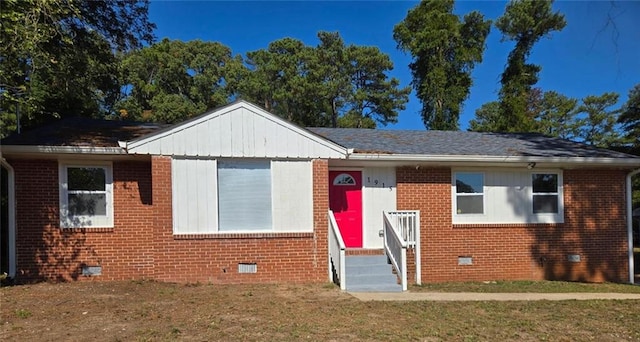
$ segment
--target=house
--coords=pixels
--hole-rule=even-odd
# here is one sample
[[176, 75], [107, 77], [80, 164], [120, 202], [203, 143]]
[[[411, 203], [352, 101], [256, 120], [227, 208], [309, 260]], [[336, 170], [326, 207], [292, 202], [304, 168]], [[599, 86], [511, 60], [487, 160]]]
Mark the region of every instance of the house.
[[161, 281], [231, 283], [345, 281], [344, 256], [386, 253], [406, 289], [406, 282], [561, 279], [594, 282], [634, 282], [630, 179], [640, 168], [640, 158], [559, 139], [530, 134], [314, 128], [301, 128], [248, 102], [240, 101], [172, 126], [70, 118], [2, 140], [1, 158], [8, 201], [5, 229], [2, 235], [2, 261], [15, 281], [156, 279]]

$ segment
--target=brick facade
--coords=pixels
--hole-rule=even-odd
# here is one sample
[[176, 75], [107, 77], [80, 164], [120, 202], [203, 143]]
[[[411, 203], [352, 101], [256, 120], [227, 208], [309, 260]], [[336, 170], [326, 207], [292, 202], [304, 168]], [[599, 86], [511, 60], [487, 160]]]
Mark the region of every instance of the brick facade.
[[[151, 161], [131, 162], [113, 161], [114, 228], [59, 229], [59, 215], [58, 162], [54, 160], [30, 160], [18, 159], [9, 161], [15, 170], [17, 214], [16, 244], [17, 282], [39, 281], [152, 279], [181, 282], [244, 283], [269, 282], [319, 282], [328, 281], [327, 258], [328, 161], [318, 160], [313, 162], [314, 231], [307, 233], [226, 234], [202, 236], [174, 236], [172, 232], [171, 189], [171, 159], [167, 157], [152, 157]], [[83, 265], [102, 267], [102, 275], [93, 277], [82, 276]], [[256, 263], [258, 273], [238, 274], [238, 263]]]
[[[609, 281], [624, 282], [628, 280], [627, 240], [625, 216], [625, 172], [606, 170], [565, 170], [564, 177], [565, 224], [524, 224], [474, 225], [452, 224], [451, 181], [451, 172], [449, 168], [422, 168], [418, 170], [409, 167], [397, 169], [397, 210], [421, 210], [421, 269], [423, 282], [503, 280], [568, 280], [594, 282]], [[458, 265], [459, 256], [473, 257], [473, 265]], [[581, 262], [570, 262], [567, 255], [580, 254]]]
[[[328, 280], [328, 160], [313, 160], [313, 233], [214, 234], [199, 236], [174, 236], [172, 231], [171, 162], [170, 157], [154, 156], [148, 161], [113, 161], [114, 195], [114, 228], [59, 229], [58, 161], [52, 160], [9, 159], [15, 171], [17, 214], [16, 250], [17, 282], [37, 281], [155, 279], [165, 281], [226, 283], [303, 282], [323, 282]], [[450, 168], [428, 168], [402, 167], [397, 169], [397, 210], [421, 210], [421, 268], [422, 282], [456, 281], [564, 279], [582, 281], [628, 281], [628, 268], [625, 211], [625, 172], [608, 170], [565, 170], [563, 174], [564, 186], [565, 220], [564, 224], [472, 225], [452, 224], [451, 173]], [[82, 277], [82, 265], [102, 267], [102, 276]], [[238, 273], [238, 263], [256, 263], [257, 273]], [[458, 266], [458, 256], [473, 257], [473, 265]], [[566, 257], [571, 254], [580, 254], [581, 262], [569, 262]]]

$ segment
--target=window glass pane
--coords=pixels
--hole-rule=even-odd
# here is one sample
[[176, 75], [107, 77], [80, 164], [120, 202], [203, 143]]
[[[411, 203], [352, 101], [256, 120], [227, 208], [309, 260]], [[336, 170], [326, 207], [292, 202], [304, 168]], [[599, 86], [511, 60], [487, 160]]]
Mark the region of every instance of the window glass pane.
[[483, 193], [483, 174], [475, 173], [456, 173], [456, 193]]
[[248, 230], [262, 230], [271, 229], [271, 174], [269, 161], [218, 161], [218, 185], [219, 231]]
[[355, 185], [355, 180], [348, 174], [343, 174], [345, 173], [337, 175], [333, 182], [333, 185]]
[[68, 190], [105, 191], [105, 168], [92, 168], [70, 167], [67, 169], [68, 183]]
[[483, 195], [473, 195], [471, 196], [457, 196], [457, 214], [483, 214]]
[[558, 193], [558, 174], [532, 174], [533, 193]]
[[69, 202], [68, 205], [69, 214], [72, 216], [91, 216], [95, 215], [102, 216], [106, 216], [106, 198], [105, 194], [69, 194], [68, 197]]
[[533, 214], [544, 213], [558, 213], [558, 195], [533, 195]]

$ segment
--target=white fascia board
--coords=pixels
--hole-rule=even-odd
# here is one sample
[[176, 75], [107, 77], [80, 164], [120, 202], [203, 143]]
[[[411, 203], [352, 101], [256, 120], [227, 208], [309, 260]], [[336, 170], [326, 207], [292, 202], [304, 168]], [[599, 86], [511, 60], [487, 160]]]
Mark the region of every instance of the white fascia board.
[[269, 120], [282, 125], [295, 132], [304, 136], [309, 139], [341, 154], [346, 158], [349, 153], [347, 148], [328, 140], [277, 116], [249, 102], [242, 100], [236, 102], [201, 115], [200, 116], [176, 125], [174, 127], [126, 142], [119, 142], [119, 145], [124, 148], [130, 153], [135, 154], [137, 147], [173, 134], [193, 126], [197, 125], [214, 117], [220, 116], [238, 109], [244, 108], [253, 112]]
[[544, 163], [580, 166], [635, 167], [640, 167], [640, 158], [618, 158], [596, 157], [550, 157], [528, 156], [492, 156], [476, 155], [472, 156], [466, 155], [431, 155], [409, 154], [356, 154], [348, 155], [348, 160], [361, 161], [389, 161], [419, 163], [472, 163], [480, 165], [500, 164]]
[[126, 151], [120, 147], [95, 147], [89, 146], [85, 147], [75, 146], [53, 146], [31, 145], [4, 145], [0, 147], [5, 155], [8, 154], [80, 154], [103, 155], [127, 155]]

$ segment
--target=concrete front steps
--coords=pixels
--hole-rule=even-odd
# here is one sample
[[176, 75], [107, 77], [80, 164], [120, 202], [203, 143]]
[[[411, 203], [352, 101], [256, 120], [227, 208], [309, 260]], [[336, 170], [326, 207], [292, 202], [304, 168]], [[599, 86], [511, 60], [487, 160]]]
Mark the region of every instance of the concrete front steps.
[[402, 286], [398, 284], [397, 277], [393, 272], [392, 267], [387, 261], [386, 255], [346, 255], [346, 290], [349, 292], [402, 292]]

